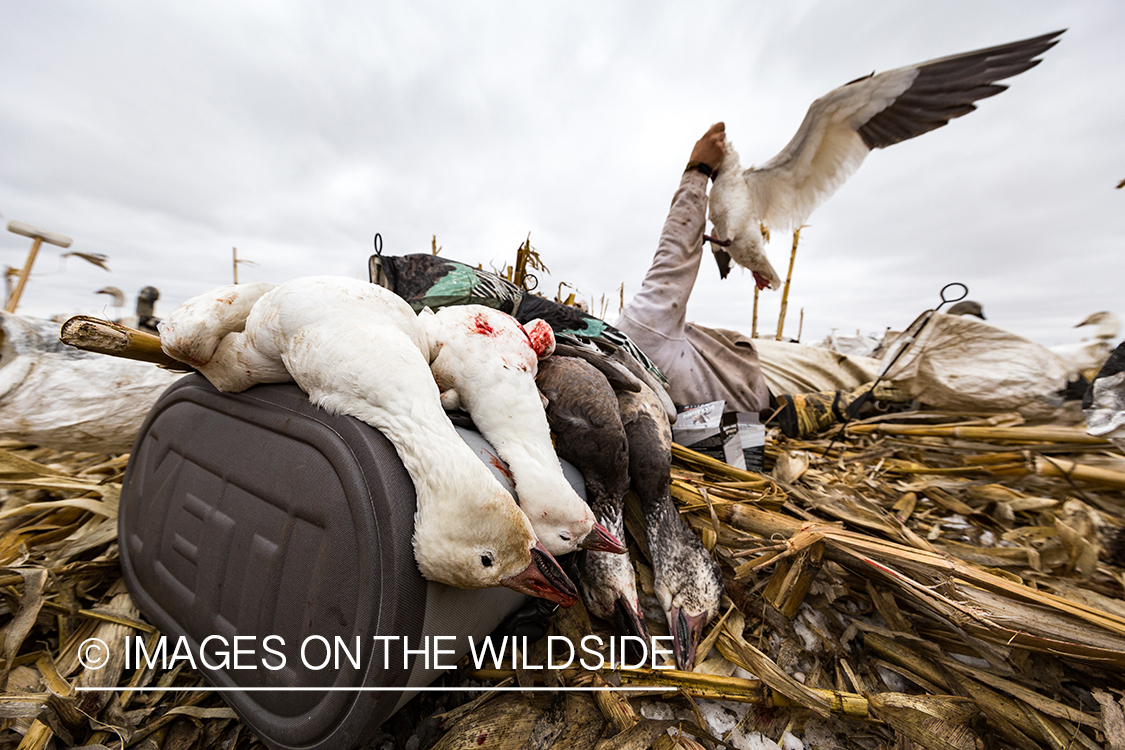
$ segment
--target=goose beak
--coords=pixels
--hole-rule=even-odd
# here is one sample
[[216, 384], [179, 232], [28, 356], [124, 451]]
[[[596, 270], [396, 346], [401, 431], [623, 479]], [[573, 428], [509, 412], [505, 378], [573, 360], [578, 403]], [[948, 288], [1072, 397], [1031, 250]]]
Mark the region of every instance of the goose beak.
[[591, 531], [578, 546], [582, 549], [619, 554], [624, 554], [626, 549], [622, 542], [607, 530], [603, 525], [595, 522]]
[[685, 671], [693, 671], [696, 652], [706, 621], [706, 614], [694, 616], [687, 614], [677, 607], [672, 606], [668, 613], [668, 620], [671, 634], [673, 638], [673, 649], [678, 669]]
[[540, 543], [536, 543], [531, 549], [531, 563], [524, 571], [500, 582], [506, 587], [531, 596], [543, 598], [568, 608], [577, 602], [578, 594], [576, 587], [566, 575], [555, 559]]
[[[614, 622], [620, 634], [641, 638], [646, 644], [651, 643], [644, 616], [638, 607], [629, 603], [622, 595], [615, 600], [613, 617]], [[629, 651], [629, 658], [630, 662], [636, 661], [641, 655], [637, 650], [636, 644], [630, 641], [626, 646]]]

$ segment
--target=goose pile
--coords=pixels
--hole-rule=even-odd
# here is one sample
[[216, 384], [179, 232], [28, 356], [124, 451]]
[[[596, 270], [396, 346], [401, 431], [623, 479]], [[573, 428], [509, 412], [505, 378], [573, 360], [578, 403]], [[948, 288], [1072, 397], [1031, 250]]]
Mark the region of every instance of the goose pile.
[[442, 408], [439, 391], [430, 368], [431, 343], [425, 326], [403, 300], [381, 287], [346, 278], [311, 277], [279, 285], [257, 284], [223, 287], [190, 299], [171, 313], [161, 325], [161, 346], [170, 356], [194, 366], [219, 390], [238, 392], [257, 384], [295, 381], [316, 405], [332, 413], [351, 415], [379, 429], [395, 447], [416, 488], [417, 506], [413, 541], [417, 566], [427, 579], [469, 589], [501, 585], [568, 606], [575, 602], [577, 591], [536, 535], [526, 515], [457, 434]]
[[[658, 394], [638, 377], [640, 367], [634, 362], [613, 360], [597, 352], [575, 348], [563, 348], [580, 359], [552, 357], [543, 363], [538, 383], [549, 403], [548, 414], [560, 455], [583, 471], [596, 511], [612, 532], [619, 533], [625, 492], [630, 485], [639, 498], [655, 576], [654, 589], [671, 634], [675, 660], [679, 669], [692, 670], [704, 626], [717, 614], [724, 591], [719, 566], [677, 512], [670, 495], [671, 431], [667, 412]], [[638, 603], [634, 573], [627, 560], [591, 553], [581, 581], [587, 607], [594, 615], [615, 623], [624, 634], [647, 638], [646, 623]]]

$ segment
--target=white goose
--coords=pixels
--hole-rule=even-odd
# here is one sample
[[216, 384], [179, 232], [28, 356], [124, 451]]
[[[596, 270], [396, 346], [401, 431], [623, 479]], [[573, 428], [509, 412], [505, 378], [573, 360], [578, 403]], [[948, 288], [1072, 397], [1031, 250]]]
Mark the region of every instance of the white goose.
[[576, 601], [576, 589], [537, 539], [529, 522], [509, 495], [460, 438], [445, 415], [428, 364], [429, 341], [412, 310], [403, 300], [381, 287], [346, 278], [316, 277], [295, 280], [270, 290], [269, 285], [226, 286], [194, 298], [170, 313], [161, 327], [162, 346], [169, 355], [195, 366], [220, 390], [238, 392], [258, 383], [295, 381], [315, 403], [330, 412], [351, 415], [379, 429], [393, 443], [415, 485], [417, 497], [414, 542], [416, 560], [425, 578], [468, 589], [501, 585], [568, 606]]
[[424, 311], [418, 318], [428, 334], [431, 368], [446, 409], [464, 408], [512, 472], [520, 504], [545, 548], [557, 556], [581, 548], [621, 553], [626, 551], [622, 543], [601, 525], [564, 476], [550, 437], [550, 430], [535, 379], [539, 358], [548, 356], [555, 348], [552, 328], [542, 320], [531, 321], [526, 327], [504, 312], [478, 305], [458, 305], [443, 308], [436, 313]]
[[712, 247], [725, 278], [728, 257], [752, 271], [759, 289], [779, 287], [780, 279], [764, 254], [762, 226], [785, 232], [801, 226], [818, 205], [829, 198], [857, 169], [871, 150], [885, 147], [928, 132], [974, 110], [974, 101], [1000, 93], [1007, 87], [994, 83], [1018, 74], [1039, 64], [1035, 58], [1056, 44], [1061, 31], [1026, 40], [929, 61], [860, 78], [834, 90], [812, 103], [795, 136], [777, 156], [759, 167], [742, 170], [737, 153], [729, 142], [711, 193], [709, 210], [716, 242]]

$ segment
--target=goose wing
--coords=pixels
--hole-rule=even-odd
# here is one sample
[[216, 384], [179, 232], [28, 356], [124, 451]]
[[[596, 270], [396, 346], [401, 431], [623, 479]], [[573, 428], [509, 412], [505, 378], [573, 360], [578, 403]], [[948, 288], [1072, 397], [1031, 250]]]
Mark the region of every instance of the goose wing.
[[1037, 57], [1056, 44], [1063, 30], [1028, 39], [942, 58], [863, 77], [831, 91], [811, 105], [795, 136], [779, 154], [760, 167], [752, 167], [743, 173], [760, 213], [759, 218], [772, 228], [789, 230], [803, 223], [814, 209], [831, 195], [852, 175], [872, 149], [885, 147], [920, 135], [974, 110], [974, 102], [998, 94], [1008, 87], [995, 83], [1028, 70], [1041, 62]]

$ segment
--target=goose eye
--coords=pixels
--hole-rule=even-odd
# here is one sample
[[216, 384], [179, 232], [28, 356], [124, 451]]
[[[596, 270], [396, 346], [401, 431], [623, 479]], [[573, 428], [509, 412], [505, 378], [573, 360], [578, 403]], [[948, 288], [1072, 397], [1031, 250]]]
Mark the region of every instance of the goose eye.
[[565, 541], [569, 542], [571, 538], [568, 532], [563, 532], [558, 536], [564, 541]]
[[488, 555], [481, 555], [480, 559], [483, 566], [487, 567], [491, 567], [493, 563], [492, 557]]

